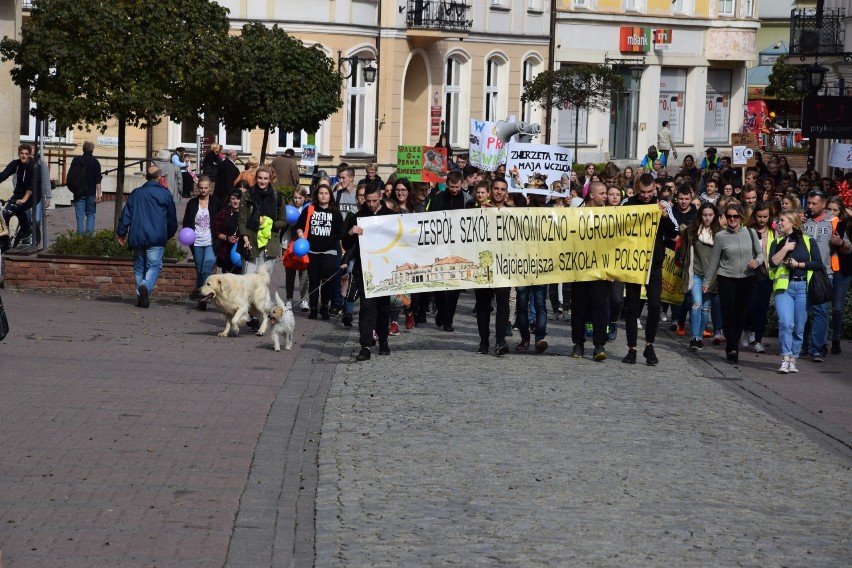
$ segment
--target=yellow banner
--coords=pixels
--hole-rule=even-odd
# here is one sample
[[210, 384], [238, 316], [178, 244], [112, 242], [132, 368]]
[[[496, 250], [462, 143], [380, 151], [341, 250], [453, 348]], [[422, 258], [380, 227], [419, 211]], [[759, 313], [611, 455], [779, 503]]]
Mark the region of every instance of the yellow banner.
[[681, 268], [675, 264], [676, 252], [666, 247], [666, 254], [662, 270], [662, 288], [661, 301], [668, 304], [679, 305], [683, 302], [684, 296], [682, 289], [682, 285]]
[[481, 208], [441, 212], [365, 217], [358, 220], [365, 233], [360, 238], [360, 252], [367, 298], [401, 293], [512, 286], [610, 279], [623, 282], [645, 284], [650, 270], [655, 239], [661, 215], [658, 205], [590, 208]]

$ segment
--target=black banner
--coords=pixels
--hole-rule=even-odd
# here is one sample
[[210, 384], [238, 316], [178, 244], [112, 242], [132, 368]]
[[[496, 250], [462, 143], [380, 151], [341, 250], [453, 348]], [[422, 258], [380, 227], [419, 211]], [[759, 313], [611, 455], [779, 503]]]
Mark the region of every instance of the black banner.
[[852, 139], [852, 97], [846, 96], [808, 96], [803, 99], [802, 136], [806, 138], [823, 139]]

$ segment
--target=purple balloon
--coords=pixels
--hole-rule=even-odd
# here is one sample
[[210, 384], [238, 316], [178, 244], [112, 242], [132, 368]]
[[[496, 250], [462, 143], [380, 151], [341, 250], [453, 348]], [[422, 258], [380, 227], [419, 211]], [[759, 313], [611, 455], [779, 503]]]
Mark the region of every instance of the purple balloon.
[[293, 245], [293, 253], [297, 256], [305, 256], [309, 251], [310, 247], [309, 243], [306, 239], [302, 238], [295, 241]]
[[186, 246], [190, 246], [194, 244], [196, 237], [195, 232], [192, 228], [186, 227], [181, 230], [178, 235], [178, 240], [182, 245]]

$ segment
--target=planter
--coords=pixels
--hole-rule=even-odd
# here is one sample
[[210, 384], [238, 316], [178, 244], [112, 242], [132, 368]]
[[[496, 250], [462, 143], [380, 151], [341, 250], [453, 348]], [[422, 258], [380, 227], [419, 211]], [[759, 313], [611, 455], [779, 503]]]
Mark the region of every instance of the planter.
[[[114, 297], [136, 300], [132, 258], [68, 256], [41, 254], [34, 256], [17, 255], [13, 253], [3, 255], [5, 287], [13, 289], [47, 291], [64, 294], [84, 294], [97, 297]], [[194, 288], [196, 275], [194, 264], [184, 261], [178, 262], [173, 259], [164, 259], [163, 267], [152, 295], [154, 299], [184, 300]]]

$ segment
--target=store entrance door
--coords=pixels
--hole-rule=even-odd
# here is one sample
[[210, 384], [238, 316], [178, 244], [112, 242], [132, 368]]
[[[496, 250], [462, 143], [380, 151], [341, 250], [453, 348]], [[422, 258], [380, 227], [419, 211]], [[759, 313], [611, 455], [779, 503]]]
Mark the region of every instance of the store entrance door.
[[609, 148], [611, 159], [632, 159], [637, 157], [636, 149], [638, 125], [637, 121], [639, 93], [638, 88], [638, 82], [633, 82], [629, 70], [616, 68], [624, 80], [625, 91], [616, 94], [613, 98], [610, 115], [609, 142]]

